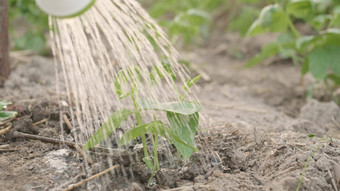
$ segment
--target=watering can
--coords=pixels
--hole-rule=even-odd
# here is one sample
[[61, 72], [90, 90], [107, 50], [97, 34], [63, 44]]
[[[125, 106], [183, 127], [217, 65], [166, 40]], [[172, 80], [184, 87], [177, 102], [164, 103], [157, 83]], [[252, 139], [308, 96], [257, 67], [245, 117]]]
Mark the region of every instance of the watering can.
[[35, 0], [39, 8], [48, 14], [55, 17], [60, 17], [64, 18], [73, 17], [80, 15], [92, 7], [96, 0]]

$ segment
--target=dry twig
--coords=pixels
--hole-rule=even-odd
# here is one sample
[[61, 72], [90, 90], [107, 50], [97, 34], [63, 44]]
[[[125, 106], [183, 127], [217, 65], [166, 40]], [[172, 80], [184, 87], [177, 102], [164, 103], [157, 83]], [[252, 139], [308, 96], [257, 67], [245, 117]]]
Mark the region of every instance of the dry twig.
[[334, 177], [329, 169], [328, 168], [328, 173], [331, 179], [331, 181], [335, 191], [338, 191], [337, 185]]
[[120, 167], [120, 165], [116, 165], [114, 166], [113, 166], [107, 169], [92, 176], [79, 182], [75, 184], [73, 184], [69, 186], [67, 186], [69, 187], [63, 190], [64, 191], [70, 191], [76, 188], [78, 188], [85, 184], [86, 183], [103, 175], [107, 173], [116, 169], [119, 169]]
[[[78, 144], [75, 144], [74, 147], [85, 159], [86, 160], [88, 160], [90, 164], [94, 164], [94, 162], [91, 158], [91, 157], [86, 154], [82, 149], [83, 148], [80, 148]], [[74, 128], [71, 124], [66, 115], [64, 113], [62, 116], [64, 121], [66, 124], [66, 126], [70, 129], [71, 133]], [[73, 134], [72, 136], [75, 138], [75, 137]]]
[[48, 118], [44, 119], [34, 123], [32, 124], [35, 126], [42, 124], [48, 121]]
[[5, 128], [0, 130], [0, 135], [4, 135], [5, 134], [11, 129], [11, 125], [9, 125]]

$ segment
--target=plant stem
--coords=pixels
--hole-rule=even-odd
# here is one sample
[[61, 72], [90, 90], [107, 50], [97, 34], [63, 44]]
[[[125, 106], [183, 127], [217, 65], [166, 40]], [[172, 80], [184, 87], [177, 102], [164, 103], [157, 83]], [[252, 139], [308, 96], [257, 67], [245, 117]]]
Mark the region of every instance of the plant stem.
[[155, 136], [153, 143], [153, 147], [154, 161], [154, 170], [159, 170], [159, 166], [158, 155], [158, 133], [156, 133]]
[[142, 134], [141, 137], [143, 146], [144, 154], [145, 159], [146, 158], [150, 158], [148, 151], [147, 152], [146, 138], [145, 134]]
[[296, 38], [300, 38], [301, 36], [299, 32], [297, 30], [289, 16], [286, 11], [282, 6], [282, 5], [278, 0], [277, 3], [281, 8], [283, 11], [286, 18], [288, 22], [288, 24], [291, 30]]
[[[144, 124], [143, 123], [141, 115], [140, 110], [135, 97], [134, 91], [132, 88], [131, 93], [131, 99], [132, 99], [135, 111], [136, 120], [137, 122], [137, 126], [140, 125]], [[145, 158], [149, 158], [149, 155], [147, 149], [146, 141], [146, 137], [144, 133], [141, 136], [143, 147], [144, 152], [144, 156]]]
[[148, 186], [150, 185], [152, 180], [154, 176], [156, 171], [159, 170], [158, 152], [158, 133], [155, 133], [155, 137], [151, 136], [152, 141], [153, 145], [153, 149], [154, 165], [152, 170], [152, 174], [151, 177], [150, 177], [148, 182]]
[[289, 26], [296, 38], [300, 38], [301, 37], [300, 33], [299, 33], [291, 20], [286, 12], [285, 13], [285, 14], [288, 20], [288, 24]]

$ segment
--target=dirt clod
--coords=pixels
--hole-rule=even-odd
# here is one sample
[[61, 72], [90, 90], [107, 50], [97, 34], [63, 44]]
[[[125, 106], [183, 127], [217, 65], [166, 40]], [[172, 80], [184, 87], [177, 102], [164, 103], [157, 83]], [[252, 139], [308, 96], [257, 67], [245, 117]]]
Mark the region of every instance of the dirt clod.
[[156, 179], [158, 184], [171, 188], [173, 188], [177, 187], [178, 172], [174, 170], [168, 169], [162, 169], [158, 171], [155, 176]]

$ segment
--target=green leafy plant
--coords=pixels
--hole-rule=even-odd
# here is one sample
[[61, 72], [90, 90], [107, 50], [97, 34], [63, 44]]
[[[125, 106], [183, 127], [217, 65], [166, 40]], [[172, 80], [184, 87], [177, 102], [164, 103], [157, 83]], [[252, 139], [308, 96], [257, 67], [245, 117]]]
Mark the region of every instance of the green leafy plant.
[[148, 11], [151, 16], [158, 19], [159, 21], [158, 23], [166, 29], [168, 33], [172, 38], [172, 42], [176, 42], [179, 38], [183, 40], [187, 44], [191, 42], [198, 36], [206, 37], [208, 34], [208, 30], [211, 20], [211, 16], [207, 9], [211, 3], [211, 1], [203, 1], [189, 0], [185, 1], [173, 0], [168, 0], [166, 1], [158, 1], [144, 2], [149, 7]]
[[[156, 171], [159, 170], [158, 151], [158, 144], [159, 136], [163, 137], [170, 142], [173, 143], [179, 153], [187, 160], [188, 160], [193, 153], [198, 151], [195, 145], [195, 137], [199, 122], [199, 112], [201, 108], [200, 104], [194, 101], [184, 101], [189, 90], [199, 79], [199, 76], [187, 82], [183, 87], [182, 95], [178, 92], [180, 102], [159, 103], [154, 101], [139, 98], [140, 84], [143, 80], [141, 75], [144, 71], [140, 68], [136, 66], [132, 66], [120, 71], [116, 76], [114, 84], [116, 93], [120, 100], [129, 98], [133, 104], [133, 110], [125, 108], [114, 112], [109, 118], [95, 133], [87, 142], [83, 149], [89, 149], [109, 138], [116, 128], [120, 126], [122, 122], [126, 120], [130, 116], [135, 116], [136, 122], [136, 126], [127, 131], [120, 139], [120, 145], [124, 145], [139, 137], [141, 138], [143, 146], [144, 156], [143, 160], [147, 167], [152, 170], [152, 178]], [[142, 111], [146, 112], [151, 110], [161, 112], [166, 112], [167, 118], [169, 122], [169, 128], [166, 124], [154, 117], [153, 121], [145, 123], [142, 118]], [[162, 73], [158, 67], [154, 67], [148, 75], [152, 81], [156, 82], [156, 78], [160, 79], [164, 78], [165, 73]], [[152, 158], [149, 154], [146, 136], [148, 134], [152, 143]]]
[[172, 38], [173, 43], [178, 41], [178, 39], [183, 40], [185, 44], [196, 42], [202, 38], [207, 38], [209, 35], [211, 30], [216, 30], [215, 22], [221, 23], [222, 27], [227, 27], [227, 31], [238, 31], [241, 35], [245, 35], [249, 27], [258, 15], [258, 7], [267, 1], [260, 0], [204, 0], [206, 1], [188, 0], [184, 1], [178, 0], [167, 0], [163, 1], [153, 0], [140, 0], [144, 7], [148, 8], [150, 15], [158, 20], [160, 25], [164, 27]]
[[[329, 80], [333, 81], [335, 86], [340, 85], [340, 55], [340, 29], [336, 28], [340, 26], [340, 2], [330, 0], [324, 1], [302, 0], [277, 0], [275, 4], [271, 4], [263, 8], [259, 16], [248, 30], [248, 35], [251, 36], [267, 32], [277, 32], [281, 34], [278, 38], [276, 42], [272, 42], [262, 47], [262, 51], [247, 62], [246, 67], [252, 67], [258, 65], [265, 59], [275, 55], [279, 55], [284, 58], [291, 58], [295, 64], [301, 64], [301, 71], [302, 75], [310, 73], [319, 81], [323, 80], [327, 84]], [[301, 35], [294, 24], [296, 20], [312, 27], [314, 35]]]
[[0, 101], [0, 121], [4, 121], [13, 117], [17, 115], [17, 112], [9, 111], [3, 111], [3, 108], [4, 110], [7, 106], [13, 104], [10, 102], [4, 101]]
[[[44, 13], [36, 6], [35, 1], [31, 0], [9, 0], [10, 10], [9, 9], [10, 24], [9, 29], [11, 36], [13, 40], [15, 50], [32, 50], [37, 53], [42, 54], [46, 54], [45, 44], [46, 46], [46, 41], [45, 34], [48, 30], [48, 15]], [[23, 26], [26, 28], [21, 28], [17, 26]]]

